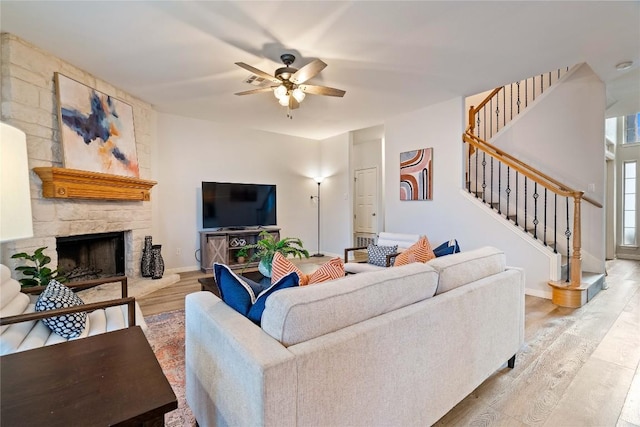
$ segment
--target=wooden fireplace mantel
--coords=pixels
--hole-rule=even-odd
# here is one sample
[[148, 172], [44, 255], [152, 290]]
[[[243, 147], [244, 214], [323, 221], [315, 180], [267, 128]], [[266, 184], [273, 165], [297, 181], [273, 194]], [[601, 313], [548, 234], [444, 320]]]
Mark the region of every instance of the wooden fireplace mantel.
[[50, 167], [34, 167], [34, 172], [41, 178], [43, 196], [47, 198], [70, 198], [111, 200], [150, 201], [150, 190], [157, 182], [137, 178], [64, 168]]

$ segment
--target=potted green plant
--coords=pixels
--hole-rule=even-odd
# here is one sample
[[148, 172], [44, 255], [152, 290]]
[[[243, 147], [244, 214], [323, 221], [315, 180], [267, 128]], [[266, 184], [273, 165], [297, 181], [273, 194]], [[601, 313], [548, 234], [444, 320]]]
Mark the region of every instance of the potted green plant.
[[16, 259], [23, 259], [27, 261], [31, 261], [33, 265], [18, 266], [14, 270], [21, 272], [25, 277], [19, 280], [22, 287], [45, 286], [53, 279], [55, 279], [60, 282], [66, 282], [66, 277], [60, 275], [58, 269], [52, 270], [46, 265], [51, 262], [51, 258], [42, 252], [48, 247], [40, 247], [31, 255], [24, 252], [14, 254], [11, 258]]
[[[259, 240], [254, 244], [245, 245], [238, 253], [238, 256], [248, 257], [247, 263], [259, 260], [258, 269], [263, 276], [267, 277], [271, 277], [272, 260], [276, 252], [279, 252], [285, 256], [292, 255], [299, 258], [303, 257], [308, 258], [309, 254], [307, 250], [303, 248], [303, 242], [298, 238], [294, 238], [288, 237], [278, 240], [272, 234], [267, 231], [262, 231], [258, 237]], [[250, 256], [250, 250], [253, 250]]]

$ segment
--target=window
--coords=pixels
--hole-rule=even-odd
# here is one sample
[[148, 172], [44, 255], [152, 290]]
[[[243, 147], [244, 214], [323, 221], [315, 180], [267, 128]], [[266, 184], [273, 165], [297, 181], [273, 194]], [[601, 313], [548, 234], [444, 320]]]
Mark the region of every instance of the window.
[[639, 128], [640, 122], [640, 113], [625, 116], [623, 122], [623, 144], [640, 143], [640, 132]]
[[634, 161], [630, 162], [624, 162], [623, 177], [623, 190], [624, 194], [623, 209], [623, 245], [633, 246], [637, 245], [636, 211], [636, 180], [637, 176], [636, 171], [637, 162]]

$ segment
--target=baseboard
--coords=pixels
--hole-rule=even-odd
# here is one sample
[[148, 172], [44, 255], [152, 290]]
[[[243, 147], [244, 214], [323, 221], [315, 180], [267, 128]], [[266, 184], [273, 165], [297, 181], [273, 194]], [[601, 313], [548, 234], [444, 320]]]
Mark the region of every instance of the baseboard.
[[167, 273], [176, 274], [186, 272], [197, 271], [201, 270], [199, 265], [194, 265], [192, 266], [179, 267], [168, 269], [166, 271]]
[[537, 289], [525, 288], [525, 295], [529, 295], [532, 296], [551, 300], [552, 298], [552, 292], [551, 290], [547, 291]]

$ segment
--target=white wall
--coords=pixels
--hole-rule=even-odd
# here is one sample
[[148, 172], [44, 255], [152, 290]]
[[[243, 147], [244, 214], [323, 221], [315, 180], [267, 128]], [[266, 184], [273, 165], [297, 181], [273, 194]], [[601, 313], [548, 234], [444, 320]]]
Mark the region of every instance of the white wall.
[[316, 195], [316, 185], [312, 179], [320, 173], [320, 150], [318, 141], [259, 131], [239, 128], [162, 113], [157, 114], [157, 143], [155, 147], [153, 177], [159, 182], [152, 191], [153, 227], [154, 243], [163, 245], [162, 251], [167, 270], [184, 271], [199, 268], [194, 254], [199, 247], [199, 231], [202, 227], [200, 194], [202, 181], [214, 181], [277, 184], [277, 220], [283, 237], [298, 237], [302, 239], [306, 249], [313, 253], [316, 247], [316, 206], [310, 199], [310, 195]]
[[[463, 98], [456, 98], [393, 119], [385, 122], [386, 211], [385, 230], [390, 231], [425, 234], [434, 246], [452, 238], [457, 238], [463, 250], [469, 250], [487, 245], [495, 246], [505, 251], [508, 265], [525, 268], [527, 279], [527, 293], [550, 298], [550, 289], [546, 283], [550, 276], [549, 266], [551, 255], [546, 251], [523, 239], [520, 232], [507, 225], [500, 219], [462, 190], [463, 174], [462, 150], [463, 146], [461, 137], [465, 126], [464, 102]], [[401, 152], [433, 147], [433, 201], [399, 201], [399, 160]]]
[[320, 141], [321, 161], [321, 175], [326, 178], [321, 185], [321, 251], [326, 255], [343, 256], [344, 248], [351, 246], [352, 212], [351, 202], [352, 190], [349, 167], [350, 134], [343, 134]]

